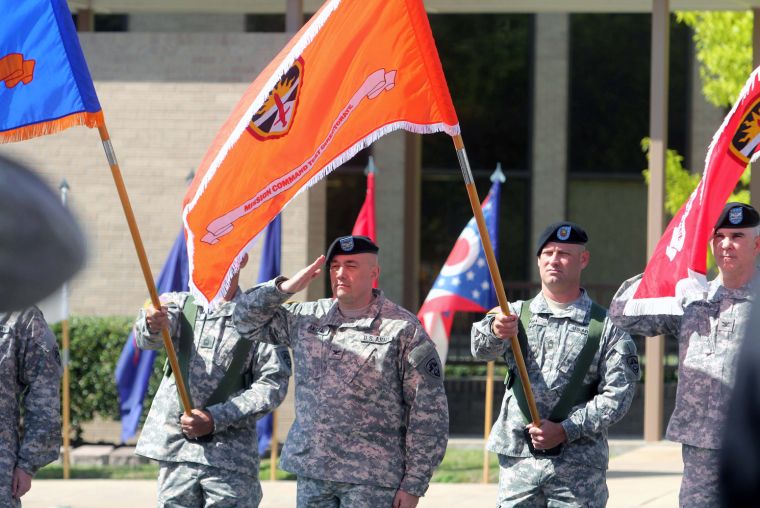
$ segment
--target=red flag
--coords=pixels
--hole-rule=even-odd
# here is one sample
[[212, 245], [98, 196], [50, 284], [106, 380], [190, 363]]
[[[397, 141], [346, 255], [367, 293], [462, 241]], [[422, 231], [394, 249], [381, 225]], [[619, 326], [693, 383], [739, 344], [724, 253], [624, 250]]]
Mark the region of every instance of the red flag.
[[706, 249], [714, 226], [726, 202], [749, 162], [754, 161], [758, 156], [757, 148], [760, 143], [760, 87], [758, 83], [760, 67], [751, 74], [734, 106], [713, 138], [707, 154], [704, 174], [697, 187], [670, 223], [648, 263], [642, 280], [633, 298], [628, 303], [624, 311], [625, 315], [656, 314], [664, 313], [679, 314], [683, 311], [677, 303], [683, 295], [692, 290], [702, 290], [706, 284]]
[[421, 0], [328, 0], [250, 86], [210, 147], [185, 198], [183, 211], [191, 270], [191, 289], [202, 303], [216, 299], [225, 292], [234, 269], [256, 235], [294, 197], [384, 134], [401, 128], [418, 133], [446, 132], [451, 135], [459, 134], [459, 126]]
[[[367, 175], [367, 187], [365, 200], [361, 208], [352, 231], [352, 235], [361, 235], [366, 236], [376, 242], [375, 201], [374, 195], [375, 193], [375, 175], [376, 169], [374, 163], [373, 157], [369, 156], [368, 166], [366, 171]], [[378, 281], [376, 278], [373, 284], [374, 289], [378, 287]]]
[[361, 235], [366, 236], [376, 242], [375, 202], [375, 167], [373, 157], [370, 155], [367, 170], [367, 187], [365, 200], [361, 208], [352, 231], [352, 235]]

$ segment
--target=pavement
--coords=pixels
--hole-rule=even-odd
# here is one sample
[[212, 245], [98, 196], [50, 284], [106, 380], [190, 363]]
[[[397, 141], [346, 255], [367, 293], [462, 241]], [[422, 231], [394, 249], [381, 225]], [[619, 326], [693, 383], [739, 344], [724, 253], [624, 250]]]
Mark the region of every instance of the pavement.
[[[607, 506], [611, 508], [645, 507], [650, 508], [678, 507], [678, 491], [680, 486], [682, 467], [680, 445], [672, 442], [645, 443], [639, 440], [610, 440], [612, 455], [607, 481], [610, 495]], [[152, 480], [35, 480], [29, 493], [23, 497], [23, 508], [126, 508], [149, 507], [156, 505], [156, 482]], [[425, 497], [420, 500], [418, 508], [492, 508], [495, 504], [497, 489], [495, 484], [458, 484], [432, 483]], [[259, 508], [291, 508], [295, 506], [295, 481], [263, 481], [262, 486], [264, 498]]]

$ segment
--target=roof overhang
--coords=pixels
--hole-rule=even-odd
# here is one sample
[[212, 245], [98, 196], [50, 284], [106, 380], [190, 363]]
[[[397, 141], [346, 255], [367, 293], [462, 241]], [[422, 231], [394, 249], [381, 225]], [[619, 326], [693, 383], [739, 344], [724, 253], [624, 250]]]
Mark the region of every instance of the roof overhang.
[[[546, 12], [626, 13], [644, 13], [651, 12], [652, 0], [423, 0], [428, 13], [523, 13]], [[287, 0], [67, 0], [72, 11], [89, 8], [99, 13], [126, 13], [149, 12], [182, 13], [252, 13], [267, 14], [284, 13]], [[741, 10], [760, 8], [760, 0], [670, 0], [670, 10]], [[322, 0], [303, 0], [304, 12], [314, 12], [323, 4]]]

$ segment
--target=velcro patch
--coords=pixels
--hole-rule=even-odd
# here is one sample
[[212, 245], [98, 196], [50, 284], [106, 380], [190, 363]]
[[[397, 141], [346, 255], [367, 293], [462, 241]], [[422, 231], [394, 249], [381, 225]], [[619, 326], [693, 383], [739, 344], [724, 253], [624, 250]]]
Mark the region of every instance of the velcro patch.
[[569, 332], [573, 332], [578, 333], [584, 335], [588, 335], [588, 329], [589, 328], [580, 326], [574, 325], [569, 325], [568, 330]]
[[431, 353], [435, 353], [435, 345], [430, 341], [426, 341], [413, 349], [408, 356], [408, 360], [412, 367], [415, 368], [431, 355]]

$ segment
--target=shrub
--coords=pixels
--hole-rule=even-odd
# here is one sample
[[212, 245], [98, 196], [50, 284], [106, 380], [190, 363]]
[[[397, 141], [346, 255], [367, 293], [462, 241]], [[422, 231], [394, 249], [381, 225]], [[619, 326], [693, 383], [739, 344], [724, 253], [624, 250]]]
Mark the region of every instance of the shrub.
[[[102, 317], [82, 316], [74, 316], [69, 319], [70, 351], [70, 421], [74, 442], [80, 442], [82, 437], [82, 424], [92, 420], [95, 415], [108, 419], [120, 420], [119, 404], [114, 375], [117, 362], [133, 323], [133, 317], [119, 316]], [[143, 421], [161, 378], [164, 354], [163, 350], [158, 357], [151, 380], [141, 421]], [[51, 326], [58, 340], [59, 346], [62, 350], [62, 325], [58, 323]]]

